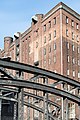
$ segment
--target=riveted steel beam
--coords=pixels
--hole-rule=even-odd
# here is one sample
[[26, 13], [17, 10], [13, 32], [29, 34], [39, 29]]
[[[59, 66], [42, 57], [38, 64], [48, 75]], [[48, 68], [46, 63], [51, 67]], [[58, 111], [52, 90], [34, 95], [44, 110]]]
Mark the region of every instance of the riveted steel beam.
[[78, 81], [71, 79], [67, 77], [65, 77], [59, 74], [53, 73], [55, 72], [50, 71], [40, 68], [39, 68], [35, 66], [30, 65], [17, 62], [13, 61], [11, 61], [0, 59], [0, 66], [6, 68], [11, 69], [18, 70], [30, 73], [34, 74], [41, 75], [45, 76], [54, 80], [62, 81], [68, 83], [68, 84], [76, 87], [80, 87], [80, 83]]
[[12, 80], [14, 79], [0, 78], [0, 83], [1, 85], [12, 86], [22, 88], [28, 88], [42, 91], [57, 95], [61, 97], [67, 98], [68, 99], [79, 104], [80, 102], [80, 98], [75, 95], [72, 94], [67, 92], [53, 87], [46, 85], [45, 85], [38, 83], [28, 81], [24, 80], [18, 80], [16, 79]]
[[7, 91], [11, 92], [15, 92], [18, 93], [18, 88], [12, 88], [8, 87], [0, 86], [0, 90], [5, 91], [9, 92]]

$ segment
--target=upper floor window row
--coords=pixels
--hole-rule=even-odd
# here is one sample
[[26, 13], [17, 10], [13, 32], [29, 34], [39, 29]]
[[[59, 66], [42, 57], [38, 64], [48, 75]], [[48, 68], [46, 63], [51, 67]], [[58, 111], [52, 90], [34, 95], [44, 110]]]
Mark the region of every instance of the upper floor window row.
[[[80, 38], [79, 35], [74, 34], [74, 33], [75, 32], [72, 32], [72, 40], [74, 40], [75, 39], [78, 43]], [[69, 37], [69, 31], [70, 30], [66, 29], [66, 36]]]
[[[49, 42], [52, 38], [52, 34], [50, 33], [49, 33], [48, 38]], [[57, 37], [56, 36], [56, 30], [54, 30], [53, 33], [53, 38]], [[47, 38], [48, 37], [44, 36], [44, 45], [47, 41]]]
[[[66, 24], [70, 23], [69, 22], [69, 19], [66, 15]], [[74, 27], [74, 23], [75, 24], [73, 19], [72, 21], [71, 19], [71, 26]], [[76, 24], [76, 28], [78, 31], [79, 27], [79, 24], [77, 22]]]
[[[51, 25], [52, 21], [49, 21], [48, 24], [48, 28], [52, 28], [51, 27], [52, 23]], [[53, 20], [53, 24], [56, 25], [56, 17], [54, 17]], [[46, 30], [47, 24], [46, 26], [46, 23], [43, 27], [44, 33]]]

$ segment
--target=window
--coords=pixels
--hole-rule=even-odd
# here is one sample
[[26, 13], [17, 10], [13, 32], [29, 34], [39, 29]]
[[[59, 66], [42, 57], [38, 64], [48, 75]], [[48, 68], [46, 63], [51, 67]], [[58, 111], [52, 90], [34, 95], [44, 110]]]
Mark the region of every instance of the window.
[[56, 23], [56, 16], [54, 19], [54, 26]]
[[51, 21], [49, 21], [49, 28], [51, 28]]
[[44, 33], [46, 30], [46, 25], [44, 25]]
[[20, 50], [19, 47], [19, 45], [17, 45], [16, 48], [16, 54], [18, 55]]
[[74, 25], [74, 21], [72, 19], [72, 28]]
[[73, 77], [75, 77], [75, 70], [73, 70]]
[[68, 29], [66, 29], [66, 35], [68, 38]]
[[53, 48], [54, 46], [54, 50], [56, 50], [56, 44], [55, 42]]
[[46, 64], [46, 60], [44, 60], [44, 64]]
[[71, 61], [69, 59], [69, 54], [67, 57], [67, 62]]
[[30, 46], [29, 45], [29, 54], [31, 50]]
[[76, 39], [76, 41], [79, 42], [79, 38], [77, 34]]
[[80, 60], [78, 58], [78, 66], [80, 66]]
[[44, 60], [43, 65], [45, 69], [46, 67], [46, 58], [44, 58]]
[[54, 39], [56, 36], [56, 30], [54, 30]]
[[51, 34], [49, 34], [49, 40], [51, 40]]
[[73, 57], [72, 61], [74, 65], [75, 63], [75, 59]]
[[78, 78], [80, 78], [80, 71], [78, 71]]
[[69, 69], [67, 69], [67, 75], [69, 75]]
[[44, 55], [46, 55], [46, 48], [44, 48]]
[[68, 24], [68, 17], [66, 17], [66, 24]]
[[36, 49], [38, 46], [38, 42], [36, 42]]
[[53, 61], [54, 59], [54, 63], [56, 63], [56, 57], [55, 55]]
[[72, 45], [72, 51], [74, 51], [74, 45]]
[[49, 64], [51, 64], [51, 59], [49, 57]]
[[78, 22], [76, 25], [76, 28], [78, 31], [79, 27]]
[[69, 49], [69, 43], [67, 41], [67, 49]]
[[74, 41], [74, 33], [72, 31], [72, 38]]
[[46, 43], [46, 35], [44, 38], [44, 43]]
[[51, 46], [49, 46], [49, 54], [51, 51]]
[[80, 53], [80, 48], [78, 46], [77, 48], [77, 52]]

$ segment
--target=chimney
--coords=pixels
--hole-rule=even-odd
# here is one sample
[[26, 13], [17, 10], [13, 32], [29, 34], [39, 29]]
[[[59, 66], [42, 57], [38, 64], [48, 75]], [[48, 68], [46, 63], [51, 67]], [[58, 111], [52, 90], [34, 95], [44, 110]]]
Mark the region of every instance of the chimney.
[[13, 41], [13, 38], [8, 36], [6, 37], [4, 37], [4, 51], [7, 52], [8, 52], [10, 46]]

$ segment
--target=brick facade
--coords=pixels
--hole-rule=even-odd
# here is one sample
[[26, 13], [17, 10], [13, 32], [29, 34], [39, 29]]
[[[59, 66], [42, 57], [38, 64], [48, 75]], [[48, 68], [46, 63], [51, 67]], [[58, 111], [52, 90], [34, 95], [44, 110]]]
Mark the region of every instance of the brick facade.
[[[52, 9], [46, 14], [45, 15], [41, 14], [36, 14], [32, 19], [31, 27], [24, 32], [25, 33], [20, 33], [18, 32], [19, 37], [15, 37], [15, 38], [14, 42], [11, 37], [5, 37], [4, 40], [4, 50], [0, 51], [0, 56], [3, 57], [6, 55], [7, 56], [11, 56], [11, 60], [18, 61], [29, 64], [38, 66], [58, 73], [69, 77], [78, 81], [80, 80], [80, 15], [70, 8], [63, 3], [61, 2]], [[28, 74], [24, 74], [24, 78], [27, 79], [31, 77], [32, 76]], [[13, 74], [15, 75], [14, 71]], [[78, 116], [77, 113], [76, 116]]]

